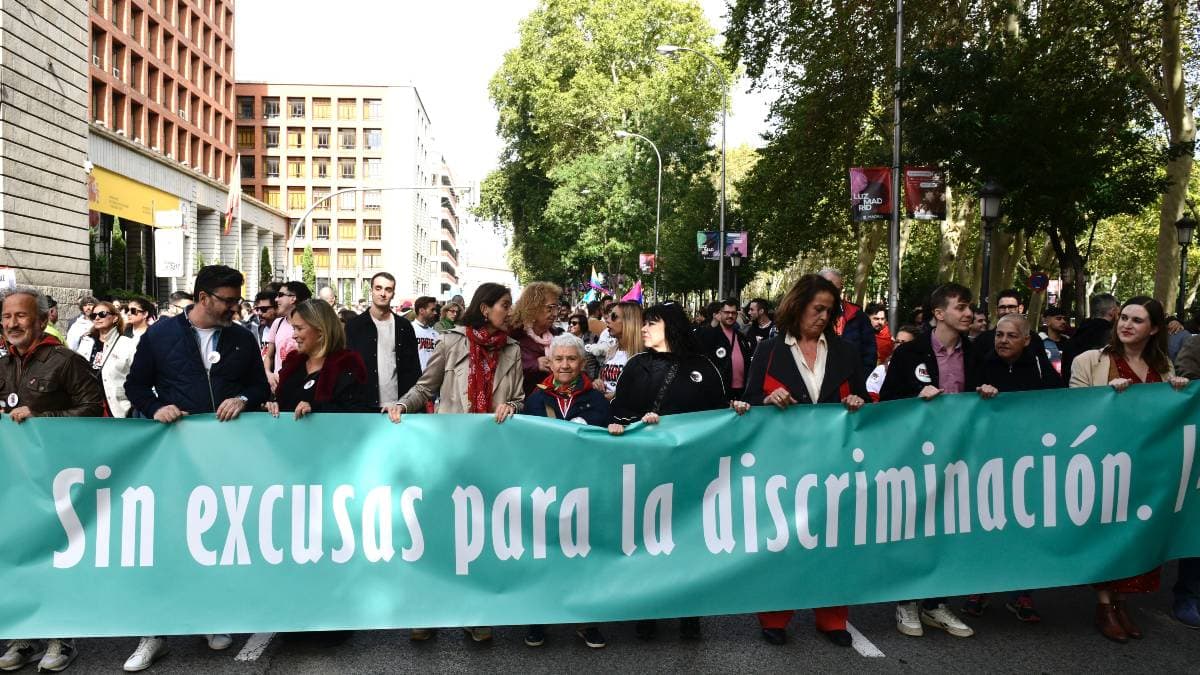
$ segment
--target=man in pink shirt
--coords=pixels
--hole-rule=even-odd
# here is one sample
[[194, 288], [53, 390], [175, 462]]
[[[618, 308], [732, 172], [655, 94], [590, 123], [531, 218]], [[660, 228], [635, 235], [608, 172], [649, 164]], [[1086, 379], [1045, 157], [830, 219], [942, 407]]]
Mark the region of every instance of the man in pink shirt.
[[756, 345], [754, 340], [741, 332], [738, 326], [738, 304], [736, 299], [730, 298], [724, 302], [716, 314], [717, 326], [710, 328], [697, 329], [696, 336], [704, 353], [720, 372], [725, 384], [727, 397], [731, 400], [740, 399], [744, 389], [751, 359]]

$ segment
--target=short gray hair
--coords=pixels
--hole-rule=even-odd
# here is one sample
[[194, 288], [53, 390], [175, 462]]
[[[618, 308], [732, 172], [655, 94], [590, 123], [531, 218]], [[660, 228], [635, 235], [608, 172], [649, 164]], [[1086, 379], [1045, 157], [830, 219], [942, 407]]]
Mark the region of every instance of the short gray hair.
[[838, 268], [832, 267], [823, 267], [818, 273], [818, 275], [828, 280], [830, 276], [836, 276], [840, 278], [844, 278], [844, 276]]
[[586, 358], [587, 353], [584, 342], [579, 338], [569, 333], [564, 333], [554, 337], [551, 341], [549, 348], [549, 354], [553, 355], [554, 351], [559, 348], [567, 348], [576, 350], [581, 358]]
[[37, 306], [38, 314], [38, 319], [48, 319], [49, 315], [49, 304], [48, 297], [40, 291], [35, 288], [24, 286], [18, 286], [18, 287], [0, 292], [0, 307], [10, 296], [21, 295], [27, 295], [34, 298]]
[[1029, 320], [1024, 314], [1014, 313], [1010, 313], [999, 318], [996, 325], [998, 329], [1000, 324], [1005, 322], [1016, 323], [1018, 332], [1026, 334], [1030, 331], [1031, 325]]

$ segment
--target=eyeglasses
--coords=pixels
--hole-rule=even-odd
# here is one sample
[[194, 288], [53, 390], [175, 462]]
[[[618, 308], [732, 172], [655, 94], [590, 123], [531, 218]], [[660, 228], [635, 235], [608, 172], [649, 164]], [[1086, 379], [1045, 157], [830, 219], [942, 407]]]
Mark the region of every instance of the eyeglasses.
[[576, 320], [572, 320], [568, 322], [570, 326], [578, 326], [582, 325], [580, 321]]
[[127, 313], [134, 315], [139, 315], [148, 313], [145, 310], [139, 309], [135, 307], [131, 307], [127, 309]]
[[277, 293], [277, 297], [296, 297], [296, 295], [292, 293], [281, 291]]
[[997, 305], [997, 309], [1002, 310], [1019, 310], [1019, 304], [1012, 304], [1010, 305]]
[[244, 299], [240, 297], [227, 298], [211, 292], [207, 292], [210, 296], [224, 303], [226, 306], [231, 305], [240, 305]]
[[273, 305], [269, 306], [256, 306], [253, 310], [257, 313], [261, 313], [273, 310], [276, 307]]
[[88, 318], [93, 321], [106, 318], [114, 315], [107, 311], [102, 310], [94, 313], [90, 314]]

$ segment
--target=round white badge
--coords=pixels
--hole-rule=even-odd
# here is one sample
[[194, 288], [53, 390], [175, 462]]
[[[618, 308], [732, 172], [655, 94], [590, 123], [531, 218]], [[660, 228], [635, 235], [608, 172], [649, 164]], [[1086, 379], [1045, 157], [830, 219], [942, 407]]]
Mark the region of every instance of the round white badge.
[[690, 374], [690, 379], [695, 383], [699, 383], [703, 381], [703, 376], [697, 371], [692, 371]]
[[14, 392], [8, 395], [7, 399], [7, 403], [8, 407], [13, 408], [17, 407], [19, 400], [19, 396]]
[[931, 378], [925, 363], [920, 363], [915, 370], [915, 377], [921, 382], [926, 384], [931, 383]]
[[727, 350], [723, 347], [719, 347], [715, 353], [718, 358], [723, 358], [727, 355]]
[[220, 362], [221, 358], [220, 353], [216, 352], [211, 352], [208, 356], [208, 362], [214, 365]]
[[303, 389], [307, 390], [312, 388], [315, 385], [316, 381], [314, 380], [309, 380], [303, 385]]

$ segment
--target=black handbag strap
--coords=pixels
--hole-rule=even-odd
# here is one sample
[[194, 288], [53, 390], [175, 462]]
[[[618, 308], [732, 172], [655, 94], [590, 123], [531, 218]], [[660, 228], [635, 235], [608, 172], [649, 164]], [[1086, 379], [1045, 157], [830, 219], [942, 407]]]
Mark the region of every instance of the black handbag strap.
[[656, 396], [651, 412], [658, 414], [668, 389], [673, 382], [677, 374], [679, 367], [679, 361], [674, 361], [668, 371]]

